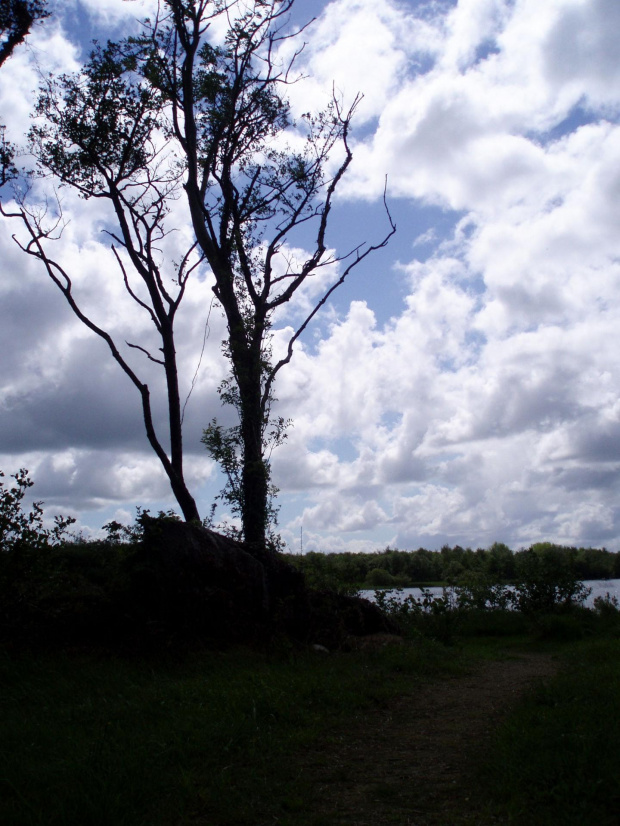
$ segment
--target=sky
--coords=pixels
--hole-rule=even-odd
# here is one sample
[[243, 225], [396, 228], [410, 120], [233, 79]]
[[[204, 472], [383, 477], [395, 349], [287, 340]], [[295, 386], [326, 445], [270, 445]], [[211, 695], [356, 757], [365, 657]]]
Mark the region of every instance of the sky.
[[[338, 252], [381, 239], [388, 228], [382, 200], [387, 175], [387, 199], [398, 230], [391, 243], [354, 272], [303, 339], [276, 383], [277, 413], [293, 421], [285, 443], [272, 456], [273, 478], [280, 490], [280, 530], [290, 552], [303, 551], [369, 551], [386, 548], [486, 547], [498, 540], [517, 550], [539, 540], [620, 550], [620, 49], [620, 4], [615, 0], [331, 0], [296, 0], [295, 22], [315, 14], [300, 61], [304, 79], [289, 89], [293, 113], [322, 109], [334, 88], [348, 101], [363, 93], [352, 135], [354, 157], [334, 210], [328, 243]], [[48, 514], [74, 515], [87, 536], [111, 519], [132, 523], [137, 506], [155, 511], [175, 507], [166, 478], [146, 440], [137, 393], [100, 341], [76, 321], [46, 274], [14, 244], [15, 223], [0, 221], [0, 468], [8, 475], [26, 466]], [[0, 71], [0, 117], [11, 140], [23, 143], [41, 74], [76, 70], [91, 41], [128, 33], [152, 7], [152, 0], [51, 0], [52, 15]], [[223, 481], [200, 442], [203, 428], [222, 411], [216, 388], [227, 372], [220, 348], [225, 324], [211, 297], [208, 273], [191, 282], [178, 329], [182, 387], [189, 396], [185, 416], [187, 479], [205, 516]], [[122, 341], [148, 341], [147, 320], [128, 302], [104, 232], [105, 208], [61, 191], [67, 226], [53, 249], [70, 270], [82, 302]], [[276, 351], [316, 293], [305, 291], [274, 321]], [[132, 354], [155, 390], [162, 383], [153, 366]], [[189, 228], [180, 221], [178, 239], [188, 238]], [[157, 420], [164, 422], [162, 405], [155, 399]]]

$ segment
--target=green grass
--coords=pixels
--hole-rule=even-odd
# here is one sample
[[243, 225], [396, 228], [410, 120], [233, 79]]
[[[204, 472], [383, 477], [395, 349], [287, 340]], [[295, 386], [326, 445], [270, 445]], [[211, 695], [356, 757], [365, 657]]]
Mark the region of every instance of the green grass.
[[490, 803], [490, 808], [503, 822], [533, 826], [614, 826], [620, 819], [620, 639], [575, 642], [563, 653], [560, 673], [524, 701], [500, 730], [482, 778], [482, 784]]
[[325, 655], [288, 649], [262, 654], [254, 651], [194, 652], [179, 656], [133, 657], [83, 651], [0, 655], [0, 823], [4, 826], [220, 826], [303, 826], [312, 822], [313, 779], [302, 774], [298, 757], [311, 745], [329, 749], [330, 738], [345, 736], [348, 726], [412, 687], [411, 683], [469, 668], [479, 659], [502, 657], [533, 646], [561, 654], [562, 667], [557, 677], [531, 694], [511, 715], [497, 735], [480, 780], [482, 804], [490, 821], [532, 826], [610, 826], [617, 823], [620, 800], [620, 640], [595, 636], [592, 618], [583, 618], [584, 639], [573, 639], [573, 623], [542, 623], [534, 640], [513, 617], [489, 616], [489, 635], [484, 636], [480, 617], [471, 615], [470, 637], [449, 648], [418, 637], [412, 644], [369, 652]]
[[309, 792], [305, 779], [296, 776], [291, 756], [354, 716], [383, 704], [414, 676], [420, 679], [454, 667], [454, 653], [426, 642], [374, 654], [323, 655], [312, 652], [275, 658], [246, 651], [192, 654], [181, 661], [134, 661], [112, 656], [75, 654], [0, 656], [0, 822], [5, 826], [62, 826], [84, 824], [91, 826], [152, 826], [191, 823], [219, 826], [298, 823], [295, 811], [302, 808]]

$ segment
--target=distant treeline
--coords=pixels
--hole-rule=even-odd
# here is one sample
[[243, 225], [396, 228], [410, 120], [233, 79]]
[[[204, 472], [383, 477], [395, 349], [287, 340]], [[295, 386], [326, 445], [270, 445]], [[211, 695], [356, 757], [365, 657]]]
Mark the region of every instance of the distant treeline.
[[620, 578], [620, 554], [603, 549], [562, 546], [544, 542], [534, 544], [530, 548], [514, 552], [504, 543], [496, 543], [487, 549], [476, 549], [444, 546], [440, 551], [429, 551], [423, 548], [413, 551], [405, 551], [388, 548], [372, 553], [322, 553], [311, 551], [303, 555], [287, 554], [287, 559], [306, 574], [310, 584], [347, 587], [409, 587], [420, 584], [453, 583], [481, 576], [498, 583], [519, 582], [521, 572], [535, 554], [540, 564], [552, 571], [560, 571], [581, 580]]

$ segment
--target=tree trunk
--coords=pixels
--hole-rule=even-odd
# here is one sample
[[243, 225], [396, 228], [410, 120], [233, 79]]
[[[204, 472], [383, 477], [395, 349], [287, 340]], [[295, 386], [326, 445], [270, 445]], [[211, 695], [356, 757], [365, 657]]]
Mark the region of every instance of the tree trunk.
[[167, 385], [168, 407], [168, 414], [170, 433], [170, 450], [172, 474], [169, 474], [172, 488], [186, 522], [201, 521], [195, 501], [189, 491], [184, 478], [183, 461], [183, 448], [182, 419], [175, 345], [172, 319], [166, 318], [166, 326], [162, 325], [163, 350]]
[[[117, 360], [132, 379], [141, 394], [142, 401], [143, 419], [148, 440], [159, 459], [168, 477], [175, 497], [187, 522], [200, 521], [200, 517], [195, 501], [189, 491], [185, 482], [182, 469], [182, 454], [179, 468], [179, 462], [175, 468], [159, 441], [153, 424], [149, 390], [147, 384], [141, 384], [120, 356]], [[108, 336], [106, 340], [111, 341]]]
[[[263, 454], [264, 413], [262, 403], [262, 355], [261, 351], [262, 335], [256, 335], [248, 342], [241, 324], [229, 325], [231, 336], [230, 354], [239, 394], [238, 410], [240, 422], [242, 448], [241, 465], [241, 511], [244, 539], [249, 550], [260, 553], [265, 549], [268, 524], [268, 473]], [[255, 329], [261, 325], [255, 322]]]
[[194, 522], [200, 523], [200, 515], [195, 501], [188, 489], [183, 478], [173, 478], [169, 476], [172, 489], [176, 499], [181, 509], [185, 521], [189, 523]]
[[243, 445], [242, 470], [242, 517], [244, 538], [249, 549], [263, 550], [266, 545], [268, 489], [268, 476], [262, 452], [262, 426], [260, 408], [245, 412], [241, 426]]

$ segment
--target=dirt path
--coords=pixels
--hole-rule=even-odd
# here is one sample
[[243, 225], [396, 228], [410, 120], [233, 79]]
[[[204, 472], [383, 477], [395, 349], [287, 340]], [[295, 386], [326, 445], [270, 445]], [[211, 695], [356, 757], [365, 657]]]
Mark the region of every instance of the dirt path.
[[478, 826], [489, 822], [476, 815], [476, 800], [472, 792], [480, 759], [489, 744], [491, 735], [505, 714], [534, 682], [552, 676], [558, 667], [547, 654], [523, 654], [503, 660], [487, 662], [466, 676], [443, 678], [439, 681], [415, 687], [411, 694], [400, 698], [387, 709], [359, 721], [359, 726], [335, 742], [328, 754], [308, 754], [304, 766], [317, 780], [317, 826], [381, 826], [388, 824], [403, 826], [451, 826], [468, 823]]

